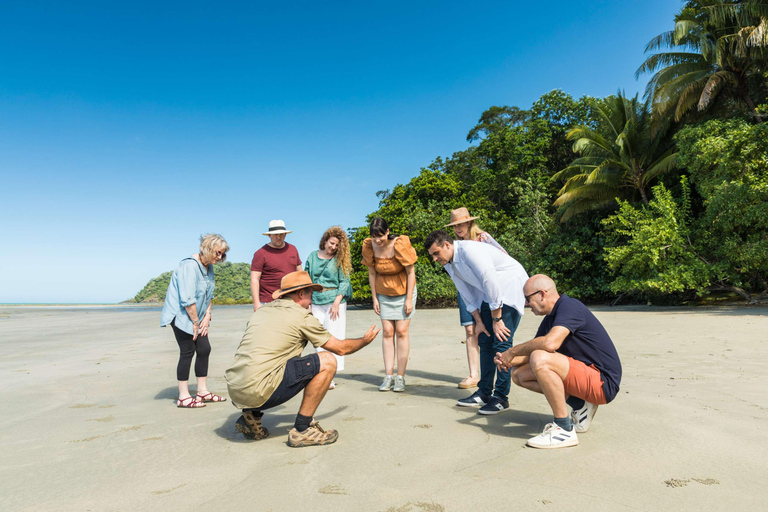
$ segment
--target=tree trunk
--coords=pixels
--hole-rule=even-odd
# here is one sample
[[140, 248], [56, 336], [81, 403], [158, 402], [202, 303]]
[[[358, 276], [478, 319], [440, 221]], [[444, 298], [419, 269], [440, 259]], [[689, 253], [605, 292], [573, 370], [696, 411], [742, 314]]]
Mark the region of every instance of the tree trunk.
[[753, 300], [752, 295], [741, 288], [732, 285], [714, 284], [707, 288], [708, 291], [729, 291], [735, 293], [743, 298], [748, 301], [752, 302]]

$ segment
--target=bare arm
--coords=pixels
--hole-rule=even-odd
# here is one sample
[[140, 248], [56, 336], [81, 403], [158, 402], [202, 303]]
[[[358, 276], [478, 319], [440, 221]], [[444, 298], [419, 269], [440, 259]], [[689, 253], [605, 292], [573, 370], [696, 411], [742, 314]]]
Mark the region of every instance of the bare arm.
[[253, 300], [253, 307], [254, 311], [258, 310], [261, 305], [259, 298], [260, 285], [259, 285], [262, 272], [251, 271], [251, 289]]
[[296, 269], [297, 271], [301, 271], [304, 269], [300, 266], [302, 265], [297, 265]]
[[208, 306], [207, 310], [203, 318], [200, 323], [200, 329], [199, 334], [202, 336], [207, 336], [208, 334], [209, 326], [211, 318], [211, 313], [212, 301]]
[[413, 310], [413, 302], [412, 298], [414, 289], [416, 284], [415, 271], [415, 265], [409, 265], [405, 267], [407, 280], [406, 285], [406, 297], [404, 305], [405, 313], [408, 316]]
[[199, 329], [199, 320], [197, 312], [197, 308], [195, 303], [188, 306], [184, 306], [186, 311], [193, 323], [193, 340], [196, 340], [198, 335]]
[[376, 271], [374, 267], [368, 267], [368, 273], [369, 283], [371, 291], [373, 302], [374, 310], [377, 315], [380, 315], [380, 308], [377, 296], [376, 285]]
[[554, 326], [546, 335], [535, 338], [527, 342], [520, 344], [509, 349], [503, 353], [497, 353], [495, 361], [501, 368], [505, 370], [515, 366], [519, 366], [526, 363], [531, 353], [536, 350], [543, 350], [554, 353], [562, 344], [570, 332], [567, 328], [560, 326]]
[[362, 338], [339, 340], [332, 336], [321, 348], [338, 355], [345, 355], [353, 353], [359, 350], [372, 342], [381, 330], [373, 324], [365, 333]]

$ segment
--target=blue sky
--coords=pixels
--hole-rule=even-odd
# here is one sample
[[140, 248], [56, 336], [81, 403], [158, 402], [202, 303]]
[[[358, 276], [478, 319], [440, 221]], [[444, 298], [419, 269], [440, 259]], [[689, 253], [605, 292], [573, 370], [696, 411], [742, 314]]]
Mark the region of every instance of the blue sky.
[[0, 228], [4, 271], [0, 275], [0, 303], [57, 302], [118, 302], [134, 296], [146, 282], [196, 250], [200, 233], [219, 232], [231, 243], [230, 261], [248, 261], [267, 238], [261, 234], [271, 218], [282, 218], [293, 231], [287, 240], [297, 246], [303, 260], [329, 225], [359, 226], [378, 205], [376, 192], [409, 180], [436, 158], [467, 148], [466, 135], [484, 110], [493, 105], [515, 105], [523, 108], [556, 87], [574, 96], [641, 92], [645, 83], [634, 79], [646, 42], [671, 26], [680, 1], [598, 1], [584, 2], [335, 2], [295, 2], [282, 6], [257, 2], [21, 2], [0, 4]]

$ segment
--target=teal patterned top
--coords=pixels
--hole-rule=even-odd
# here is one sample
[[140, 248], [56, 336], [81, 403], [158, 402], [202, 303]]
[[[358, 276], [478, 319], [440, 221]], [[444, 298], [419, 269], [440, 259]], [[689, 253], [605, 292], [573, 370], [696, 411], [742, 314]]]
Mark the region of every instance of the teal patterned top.
[[304, 269], [308, 272], [313, 283], [322, 285], [326, 290], [319, 292], [314, 292], [312, 298], [312, 304], [325, 305], [334, 302], [338, 295], [343, 295], [342, 303], [352, 298], [352, 289], [350, 277], [343, 274], [336, 264], [336, 257], [329, 260], [320, 258], [317, 251], [313, 251], [308, 257], [305, 263]]

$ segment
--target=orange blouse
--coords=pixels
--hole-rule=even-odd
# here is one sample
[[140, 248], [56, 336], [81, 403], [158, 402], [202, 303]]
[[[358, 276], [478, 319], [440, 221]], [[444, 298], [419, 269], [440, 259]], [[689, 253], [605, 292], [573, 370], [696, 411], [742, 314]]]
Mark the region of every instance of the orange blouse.
[[396, 296], [405, 295], [407, 291], [407, 278], [405, 267], [414, 264], [418, 258], [411, 244], [408, 236], [400, 235], [394, 241], [394, 258], [375, 258], [373, 251], [371, 238], [366, 238], [363, 243], [362, 250], [362, 263], [369, 267], [374, 267], [376, 274], [375, 284], [377, 293], [388, 296]]

